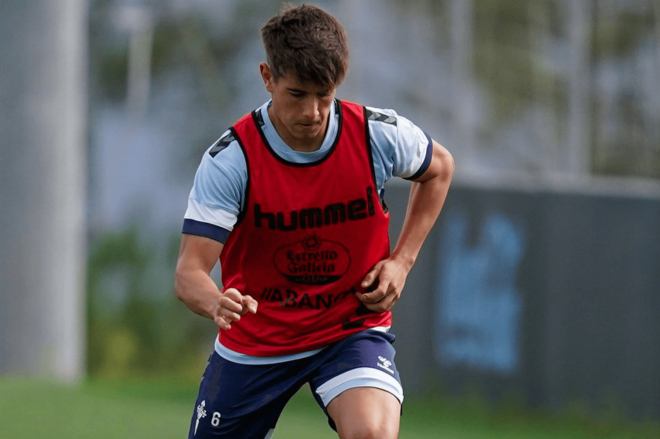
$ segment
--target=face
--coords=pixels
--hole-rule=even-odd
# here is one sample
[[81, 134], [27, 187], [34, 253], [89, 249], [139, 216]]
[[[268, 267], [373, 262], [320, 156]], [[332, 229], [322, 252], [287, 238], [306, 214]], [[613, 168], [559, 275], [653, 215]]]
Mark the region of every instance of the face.
[[314, 151], [320, 148], [324, 138], [331, 106], [335, 97], [336, 87], [320, 86], [313, 83], [300, 83], [293, 74], [284, 75], [275, 82], [270, 67], [262, 62], [260, 69], [266, 88], [272, 95], [272, 105], [269, 109], [269, 115], [279, 135], [292, 149], [302, 151]]

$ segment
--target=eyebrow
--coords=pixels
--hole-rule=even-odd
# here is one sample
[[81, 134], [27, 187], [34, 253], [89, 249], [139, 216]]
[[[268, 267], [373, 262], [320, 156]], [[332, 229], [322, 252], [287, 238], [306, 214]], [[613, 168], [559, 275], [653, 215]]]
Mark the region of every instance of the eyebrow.
[[[293, 87], [288, 87], [287, 90], [292, 93], [294, 93], [307, 94], [311, 92], [304, 90]], [[323, 90], [318, 91], [315, 93], [322, 94], [327, 94], [331, 92], [331, 89], [325, 89]]]

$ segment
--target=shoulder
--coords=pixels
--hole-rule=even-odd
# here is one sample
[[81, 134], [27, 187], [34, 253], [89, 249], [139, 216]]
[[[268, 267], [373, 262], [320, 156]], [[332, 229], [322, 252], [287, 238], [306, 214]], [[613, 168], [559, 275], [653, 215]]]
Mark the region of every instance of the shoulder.
[[195, 177], [191, 198], [205, 205], [223, 207], [236, 212], [242, 200], [247, 182], [247, 165], [243, 151], [238, 142], [233, 136], [231, 130], [227, 130], [224, 134], [205, 151]]
[[372, 107], [366, 107], [368, 116], [370, 132], [374, 149], [381, 152], [382, 156], [389, 161], [392, 167], [393, 175], [405, 178], [409, 178], [419, 171], [432, 148], [432, 140], [428, 134], [409, 119], [399, 114], [394, 109], [384, 109]]
[[206, 150], [202, 158], [200, 166], [200, 171], [215, 172], [223, 170], [226, 171], [243, 172], [246, 166], [245, 155], [238, 141], [231, 130], [227, 130], [223, 135], [210, 146]]
[[395, 110], [365, 106], [365, 117], [368, 125], [369, 135], [373, 148], [377, 151], [382, 151], [386, 156], [391, 157], [397, 145], [399, 134], [399, 117]]
[[211, 158], [215, 158], [219, 154], [230, 146], [238, 146], [237, 140], [232, 130], [229, 129], [223, 133], [221, 137], [217, 140], [208, 148], [206, 152]]
[[380, 134], [385, 134], [390, 136], [396, 136], [395, 140], [401, 141], [411, 137], [415, 137], [423, 134], [423, 130], [416, 125], [409, 119], [399, 114], [393, 109], [380, 108], [365, 106], [365, 111], [370, 130], [375, 133]]
[[385, 128], [380, 125], [389, 126], [397, 127], [397, 120], [399, 116], [395, 110], [389, 109], [382, 109], [373, 107], [365, 106], [365, 111], [367, 120], [374, 126], [381, 126], [381, 128]]

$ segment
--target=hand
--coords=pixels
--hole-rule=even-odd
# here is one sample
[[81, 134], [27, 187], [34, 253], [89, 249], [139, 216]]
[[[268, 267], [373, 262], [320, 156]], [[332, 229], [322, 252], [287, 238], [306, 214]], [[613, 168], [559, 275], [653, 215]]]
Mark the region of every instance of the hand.
[[258, 303], [255, 299], [248, 295], [242, 295], [236, 288], [227, 288], [219, 298], [216, 310], [213, 318], [216, 324], [222, 329], [226, 330], [231, 329], [231, 323], [240, 320], [242, 315], [248, 312], [256, 314]]
[[376, 312], [385, 312], [391, 310], [394, 305], [400, 298], [409, 270], [406, 265], [391, 258], [378, 262], [366, 276], [360, 285], [368, 291], [364, 293], [357, 292], [356, 295], [361, 302], [370, 310]]

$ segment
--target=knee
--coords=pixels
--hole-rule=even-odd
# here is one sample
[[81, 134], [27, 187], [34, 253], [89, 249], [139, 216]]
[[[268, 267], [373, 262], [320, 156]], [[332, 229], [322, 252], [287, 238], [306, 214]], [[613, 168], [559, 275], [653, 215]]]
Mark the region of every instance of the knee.
[[380, 389], [367, 387], [361, 387], [347, 390], [331, 401], [328, 407], [328, 413], [335, 422], [340, 439], [394, 439], [398, 438], [401, 406], [399, 400], [393, 395]]

